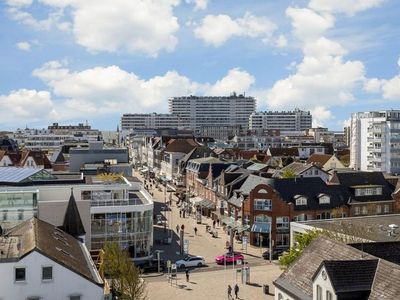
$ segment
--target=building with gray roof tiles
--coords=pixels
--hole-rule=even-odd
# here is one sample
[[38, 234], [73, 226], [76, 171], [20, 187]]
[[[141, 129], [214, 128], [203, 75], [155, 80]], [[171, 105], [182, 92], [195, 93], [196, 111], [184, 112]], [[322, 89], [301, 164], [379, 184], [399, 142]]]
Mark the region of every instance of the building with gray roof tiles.
[[314, 240], [288, 268], [285, 272], [274, 281], [275, 288], [275, 299], [303, 300], [312, 299], [323, 299], [322, 295], [332, 294], [332, 299], [398, 299], [400, 292], [400, 266], [369, 254], [350, 246], [323, 236], [320, 236]]
[[104, 282], [96, 268], [85, 245], [77, 239], [53, 225], [36, 218], [31, 218], [7, 231], [5, 235], [0, 236], [0, 273], [2, 277], [0, 284], [0, 296], [4, 299], [32, 299], [36, 297], [40, 299], [66, 299], [73, 295], [79, 296], [79, 299], [104, 299]]

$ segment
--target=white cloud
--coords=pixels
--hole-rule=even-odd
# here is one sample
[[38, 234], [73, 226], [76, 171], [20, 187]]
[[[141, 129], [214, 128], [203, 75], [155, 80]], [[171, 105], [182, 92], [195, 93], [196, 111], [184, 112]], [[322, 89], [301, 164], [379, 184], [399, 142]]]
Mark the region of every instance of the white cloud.
[[33, 121], [38, 121], [44, 118], [50, 118], [56, 116], [54, 111], [50, 93], [47, 91], [39, 91], [33, 90], [21, 89], [12, 91], [7, 95], [0, 95], [0, 106], [3, 108], [0, 113], [1, 124], [7, 124], [20, 125], [21, 120], [32, 122]]
[[317, 12], [308, 8], [295, 8], [289, 7], [285, 12], [291, 19], [293, 37], [298, 39], [304, 56], [300, 62], [292, 62], [290, 66], [291, 74], [285, 78], [277, 81], [264, 95], [267, 100], [267, 105], [273, 109], [284, 109], [298, 107], [312, 110], [315, 125], [321, 126], [333, 118], [330, 108], [342, 105], [355, 100], [353, 93], [365, 80], [365, 68], [361, 61], [345, 60], [347, 50], [339, 43], [330, 39], [325, 36], [328, 30], [335, 26], [335, 17], [328, 12]]
[[[72, 31], [76, 42], [90, 51], [95, 52], [101, 51], [110, 52], [117, 52], [140, 53], [152, 56], [156, 56], [162, 50], [170, 51], [174, 50], [178, 41], [175, 35], [179, 28], [178, 20], [173, 13], [173, 8], [179, 4], [180, 0], [155, 0], [151, 1], [133, 0], [87, 0], [83, 1], [69, 0], [40, 0], [42, 4], [48, 6], [51, 10], [47, 19], [38, 20], [26, 10], [32, 2], [25, 0], [12, 1], [15, 2], [23, 2], [24, 6], [9, 3], [8, 13], [14, 20], [38, 30], [48, 30], [54, 28], [65, 31]], [[69, 13], [66, 17], [64, 12]], [[72, 19], [70, 23], [68, 16]]]
[[210, 87], [209, 91], [207, 93], [211, 95], [225, 95], [231, 92], [235, 92], [242, 93], [247, 91], [255, 82], [255, 78], [249, 73], [238, 68], [230, 70], [226, 76], [220, 80], [217, 81], [214, 85]]
[[203, 40], [207, 44], [212, 45], [215, 47], [219, 47], [232, 37], [241, 37], [260, 38], [265, 41], [268, 41], [272, 36], [277, 27], [274, 23], [265, 17], [260, 17], [252, 15], [250, 12], [246, 12], [242, 18], [233, 19], [227, 15], [208, 15], [202, 20], [201, 25], [195, 28], [194, 31], [196, 37]]
[[310, 111], [313, 117], [313, 122], [312, 126], [315, 127], [324, 127], [324, 124], [334, 118], [331, 111], [327, 110], [325, 107], [321, 106], [317, 106], [313, 108]]
[[18, 42], [16, 45], [17, 48], [23, 51], [29, 51], [31, 50], [31, 46], [29, 42]]
[[89, 117], [96, 118], [101, 115], [119, 114], [131, 111], [140, 112], [167, 111], [167, 101], [168, 97], [192, 94], [201, 95], [229, 95], [232, 91], [247, 92], [255, 82], [254, 77], [246, 71], [236, 68], [229, 70], [225, 76], [214, 83], [201, 83], [193, 81], [175, 71], [169, 71], [163, 75], [154, 77], [147, 80], [141, 78], [134, 73], [125, 71], [117, 66], [97, 67], [75, 72], [70, 70], [66, 64], [56, 61], [50, 61], [32, 72], [33, 76], [41, 79], [48, 86], [53, 98], [57, 100], [57, 112], [52, 114], [64, 119], [69, 119], [83, 117]]
[[329, 0], [310, 0], [309, 7], [317, 11], [322, 11], [332, 13], [343, 13], [352, 16], [358, 12], [366, 10], [371, 8], [380, 6], [385, 0], [335, 0], [337, 1]]
[[311, 9], [305, 8], [298, 8], [288, 7], [286, 11], [286, 15], [290, 17], [293, 29], [293, 34], [299, 39], [303, 41], [317, 39], [327, 30], [334, 27], [335, 19], [332, 15], [327, 13], [319, 14]]
[[195, 6], [194, 10], [196, 11], [197, 10], [204, 10], [206, 9], [208, 4], [208, 0], [186, 0], [186, 3], [190, 4], [194, 4]]
[[364, 87], [363, 85], [364, 90], [370, 93], [377, 93], [381, 91], [382, 85], [382, 81], [376, 78], [371, 78], [373, 79], [367, 79], [364, 83]]
[[280, 34], [277, 39], [276, 38], [275, 44], [277, 47], [282, 48], [286, 47], [288, 44], [288, 42], [286, 38], [283, 34]]

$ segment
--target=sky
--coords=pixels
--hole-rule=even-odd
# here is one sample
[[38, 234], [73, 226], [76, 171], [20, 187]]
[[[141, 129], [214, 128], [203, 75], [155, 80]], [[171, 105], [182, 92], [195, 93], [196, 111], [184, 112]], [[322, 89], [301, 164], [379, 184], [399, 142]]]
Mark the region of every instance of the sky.
[[400, 109], [400, 0], [390, 0], [150, 0], [2, 0], [0, 4], [0, 131], [26, 127], [35, 128], [47, 127], [50, 123], [71, 124], [88, 121], [95, 129], [115, 130], [123, 113], [168, 112], [168, 98], [175, 96], [196, 95], [230, 95], [233, 91], [257, 98], [257, 111], [305, 109], [312, 112], [314, 126], [325, 126], [332, 130], [341, 130], [353, 112], [386, 109]]

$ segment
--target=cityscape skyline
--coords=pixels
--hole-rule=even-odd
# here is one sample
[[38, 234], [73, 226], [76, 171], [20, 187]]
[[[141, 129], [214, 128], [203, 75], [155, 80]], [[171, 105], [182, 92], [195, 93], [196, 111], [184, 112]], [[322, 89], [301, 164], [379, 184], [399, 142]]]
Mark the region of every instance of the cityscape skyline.
[[353, 2], [305, 1], [290, 2], [238, 1], [233, 5], [227, 1], [174, 0], [149, 3], [134, 1], [119, 1], [118, 7], [111, 15], [108, 3], [65, 1], [33, 1], [9, 0], [0, 4], [2, 47], [0, 54], [2, 66], [0, 92], [0, 102], [5, 109], [0, 116], [1, 129], [14, 129], [25, 126], [39, 128], [55, 122], [62, 124], [88, 121], [94, 128], [115, 130], [123, 113], [168, 112], [168, 98], [176, 96], [201, 95], [228, 95], [233, 92], [244, 93], [257, 99], [257, 111], [302, 109], [311, 110], [315, 124], [340, 131], [354, 112], [396, 108], [400, 99], [399, 21], [398, 16], [400, 4], [392, 0], [357, 1]]

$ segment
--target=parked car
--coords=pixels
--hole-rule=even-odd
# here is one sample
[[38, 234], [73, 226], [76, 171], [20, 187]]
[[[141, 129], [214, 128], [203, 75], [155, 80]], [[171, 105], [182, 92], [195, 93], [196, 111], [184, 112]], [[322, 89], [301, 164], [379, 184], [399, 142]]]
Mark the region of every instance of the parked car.
[[[277, 260], [279, 257], [280, 256], [283, 254], [284, 250], [282, 249], [273, 249], [272, 258], [273, 260]], [[262, 255], [264, 259], [269, 260], [270, 256], [270, 251], [268, 250], [266, 250]]]
[[227, 252], [227, 253], [216, 257], [215, 260], [217, 264], [223, 264], [226, 262], [227, 264], [232, 263], [236, 263], [240, 260], [242, 262], [244, 261], [244, 257], [241, 253], [237, 252], [231, 253], [232, 252]]
[[188, 256], [184, 258], [184, 259], [176, 261], [176, 264], [177, 268], [181, 268], [179, 269], [190, 267], [200, 267], [204, 265], [205, 265], [205, 261], [203, 257], [201, 256]]

